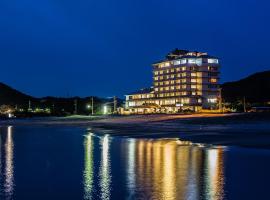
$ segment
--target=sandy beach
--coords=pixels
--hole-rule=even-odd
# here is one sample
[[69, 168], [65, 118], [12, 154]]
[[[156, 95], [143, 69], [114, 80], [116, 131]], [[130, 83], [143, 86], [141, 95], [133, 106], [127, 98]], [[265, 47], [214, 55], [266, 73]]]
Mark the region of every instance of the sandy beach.
[[0, 122], [0, 126], [23, 126], [70, 127], [80, 127], [86, 129], [90, 132], [101, 135], [108, 134], [111, 136], [117, 136], [135, 138], [141, 137], [146, 138], [178, 138], [179, 140], [190, 141], [198, 143], [205, 143], [213, 145], [236, 145], [260, 147], [264, 147], [269, 148], [270, 134], [270, 118], [269, 114], [250, 114], [207, 114], [185, 115], [145, 115], [123, 116], [106, 116], [94, 117], [88, 116], [84, 117], [80, 116], [65, 117], [59, 118], [44, 118], [22, 119], [18, 119], [3, 121]]

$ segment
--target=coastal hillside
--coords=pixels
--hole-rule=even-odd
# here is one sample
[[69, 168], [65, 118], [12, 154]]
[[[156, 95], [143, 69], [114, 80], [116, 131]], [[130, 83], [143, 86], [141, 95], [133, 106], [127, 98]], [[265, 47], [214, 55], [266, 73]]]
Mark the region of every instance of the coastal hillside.
[[[50, 112], [56, 115], [69, 115], [74, 113], [81, 114], [89, 114], [91, 111], [90, 107], [87, 108], [87, 105], [91, 105], [92, 97], [83, 97], [85, 98], [77, 97], [64, 98], [60, 97], [49, 97], [37, 98], [23, 93], [3, 83], [0, 83], [0, 106], [5, 105], [12, 106], [10, 107], [26, 110], [29, 108], [29, 100], [30, 104], [32, 110], [39, 109], [50, 109]], [[113, 104], [113, 98], [107, 98], [93, 97], [93, 101], [94, 113], [98, 114], [103, 112], [104, 106], [105, 105], [107, 106], [109, 111], [112, 110]], [[117, 98], [117, 105], [119, 106], [123, 103], [122, 99]], [[75, 110], [75, 103], [76, 105], [76, 113]]]
[[34, 101], [36, 101], [36, 98], [33, 97], [25, 94], [3, 83], [0, 83], [0, 105], [6, 104], [7, 105], [28, 105], [29, 100]]
[[227, 102], [234, 102], [238, 100], [242, 100], [245, 97], [248, 102], [253, 103], [258, 103], [269, 102], [270, 100], [270, 71], [266, 71], [262, 72], [256, 73], [238, 81], [232, 82], [228, 82], [221, 85], [223, 99]]

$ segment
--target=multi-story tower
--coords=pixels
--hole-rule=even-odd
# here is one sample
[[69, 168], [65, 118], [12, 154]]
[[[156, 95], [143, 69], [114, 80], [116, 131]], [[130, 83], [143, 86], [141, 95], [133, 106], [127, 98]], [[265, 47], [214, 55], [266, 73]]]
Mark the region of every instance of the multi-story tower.
[[154, 88], [154, 93], [156, 94], [157, 102], [155, 102], [166, 110], [166, 111], [173, 112], [187, 109], [197, 111], [202, 108], [215, 108], [217, 105], [219, 93], [219, 60], [215, 57], [210, 56], [206, 53], [181, 50], [176, 49], [167, 55], [165, 60], [153, 64]]
[[[181, 50], [176, 49], [167, 55], [165, 59], [159, 62], [153, 64], [153, 90], [150, 95], [144, 94], [144, 98], [140, 98], [139, 97], [138, 92], [127, 96], [127, 108], [134, 111], [134, 108], [140, 109], [149, 112], [163, 112], [170, 113], [179, 112], [187, 110], [194, 111], [198, 111], [202, 109], [213, 109], [217, 108], [219, 99], [219, 61], [216, 57], [210, 56], [206, 53]], [[147, 105], [151, 105], [152, 106], [148, 108]], [[149, 96], [151, 98], [145, 98]]]

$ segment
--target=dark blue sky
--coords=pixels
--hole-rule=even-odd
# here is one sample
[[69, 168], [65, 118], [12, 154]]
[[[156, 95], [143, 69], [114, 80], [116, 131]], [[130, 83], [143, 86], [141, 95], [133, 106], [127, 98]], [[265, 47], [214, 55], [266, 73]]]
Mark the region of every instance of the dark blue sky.
[[167, 52], [175, 48], [205, 51], [221, 58], [222, 70], [222, 82], [236, 80], [254, 72], [269, 69], [270, 24], [270, 2], [266, 0], [191, 0], [185, 1], [175, 0], [60, 0], [0, 0], [0, 81], [29, 94], [36, 96], [54, 95], [59, 96], [74, 95], [87, 96], [93, 94], [103, 96], [121, 95], [143, 87], [150, 86], [152, 81], [151, 64], [155, 61], [162, 59]]

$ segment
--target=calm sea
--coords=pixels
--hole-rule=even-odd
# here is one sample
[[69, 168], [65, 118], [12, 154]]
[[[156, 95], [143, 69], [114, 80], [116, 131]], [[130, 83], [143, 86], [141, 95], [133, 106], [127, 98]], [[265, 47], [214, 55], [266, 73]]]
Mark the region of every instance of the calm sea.
[[165, 200], [176, 199], [186, 199], [190, 200], [197, 199], [215, 200], [228, 199], [270, 199], [270, 150], [261, 148], [249, 148], [234, 146], [215, 146], [199, 144], [194, 144], [176, 139], [146, 138], [112, 137], [106, 134], [94, 133], [89, 128], [61, 126], [1, 126], [0, 134], [0, 199], [52, 200], [69, 199], [113, 199], [117, 200], [124, 199], [161, 199]]

